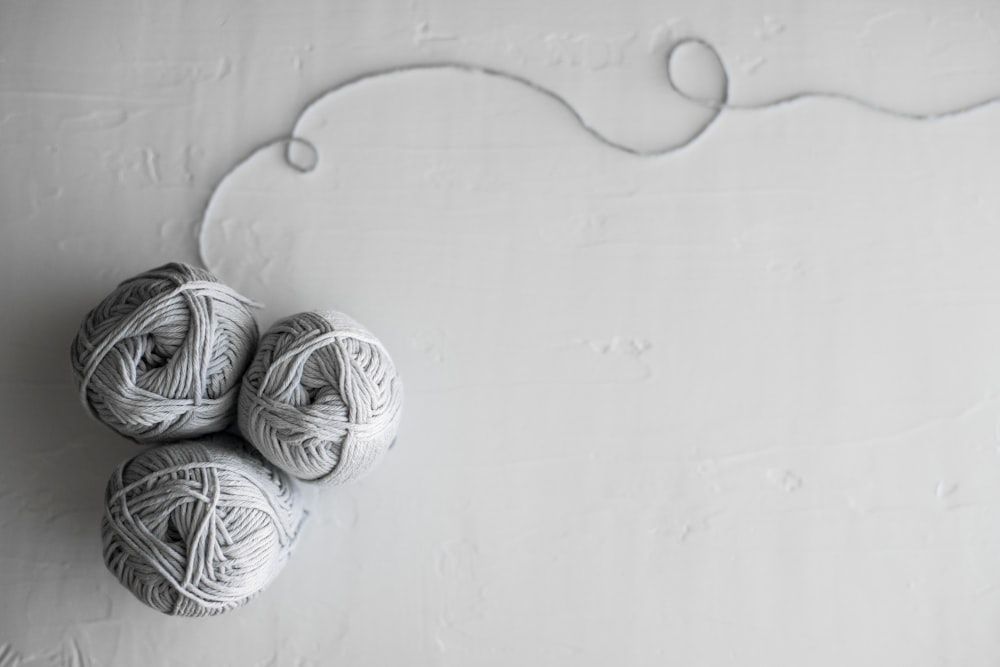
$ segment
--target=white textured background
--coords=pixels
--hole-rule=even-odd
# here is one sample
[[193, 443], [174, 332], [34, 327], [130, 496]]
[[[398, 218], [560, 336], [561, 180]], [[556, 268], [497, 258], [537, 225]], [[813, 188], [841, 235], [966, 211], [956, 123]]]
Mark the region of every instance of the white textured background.
[[[516, 85], [451, 71], [382, 79], [323, 102], [300, 120], [303, 107], [337, 82], [382, 67], [453, 60], [511, 71], [559, 93], [606, 136], [641, 150], [682, 140], [705, 116], [665, 88], [662, 58], [675, 39], [695, 35], [713, 42], [729, 69], [731, 101], [752, 105], [806, 90], [842, 92], [908, 112], [938, 112], [1000, 94], [1000, 10], [993, 2], [339, 2], [0, 2], [0, 666], [169, 665], [806, 665], [995, 666], [1000, 663], [1000, 157], [1000, 107], [933, 124], [906, 122], [839, 102], [814, 100], [760, 112], [727, 112], [691, 147], [663, 158], [637, 159], [599, 145], [558, 104]], [[136, 448], [86, 418], [71, 387], [67, 347], [83, 314], [120, 280], [170, 259], [196, 261], [195, 226], [215, 186], [255, 146], [293, 131], [320, 146], [321, 168], [303, 177], [266, 151], [247, 163], [217, 194], [205, 241], [209, 263], [234, 287], [269, 304], [261, 323], [306, 306], [344, 309], [382, 336], [403, 372], [409, 391], [401, 444], [372, 476], [348, 488], [306, 490], [314, 517], [292, 563], [271, 589], [247, 608], [213, 620], [174, 620], [144, 608], [102, 568], [98, 528], [105, 479]]]

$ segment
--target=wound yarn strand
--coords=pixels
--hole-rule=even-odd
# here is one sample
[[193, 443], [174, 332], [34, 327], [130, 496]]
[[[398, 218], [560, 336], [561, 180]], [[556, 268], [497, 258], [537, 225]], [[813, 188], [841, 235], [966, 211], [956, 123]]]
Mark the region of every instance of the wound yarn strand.
[[122, 283], [87, 315], [71, 346], [71, 362], [82, 403], [89, 414], [123, 435], [139, 442], [164, 442], [223, 430], [234, 420], [240, 381], [256, 346], [258, 330], [251, 308], [257, 305], [218, 281], [208, 271], [175, 262], [146, 272]]
[[239, 427], [244, 436], [273, 464], [301, 479], [335, 484], [361, 477], [380, 460], [395, 439], [401, 415], [403, 396], [403, 384], [385, 348], [368, 330], [341, 312], [303, 312], [277, 322], [262, 338], [256, 356], [244, 376], [239, 405]]
[[273, 467], [233, 435], [219, 434], [206, 438], [148, 449], [120, 465], [108, 483], [102, 531], [105, 563], [110, 571], [140, 600], [163, 613], [184, 616], [210, 616], [239, 607], [256, 597], [278, 574], [288, 560], [306, 514], [293, 481]]

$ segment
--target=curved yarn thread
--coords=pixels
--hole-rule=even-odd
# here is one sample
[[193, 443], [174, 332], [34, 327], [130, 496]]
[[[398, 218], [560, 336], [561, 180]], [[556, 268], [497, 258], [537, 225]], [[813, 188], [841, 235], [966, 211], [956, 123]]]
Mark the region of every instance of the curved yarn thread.
[[172, 262], [124, 281], [86, 316], [71, 346], [71, 362], [83, 405], [92, 416], [121, 434], [140, 442], [163, 442], [224, 430], [234, 419], [241, 376], [252, 357], [259, 332], [250, 307], [257, 305], [219, 282], [206, 270]]
[[286, 563], [298, 537], [305, 513], [293, 481], [272, 467], [233, 436], [220, 434], [201, 440], [161, 446], [144, 451], [118, 467], [108, 483], [102, 530], [104, 564], [140, 601], [166, 614], [193, 617], [214, 615], [242, 606], [265, 589]]
[[239, 405], [239, 426], [242, 433], [271, 463], [301, 479], [336, 484], [355, 479], [370, 470], [391, 446], [398, 430], [403, 398], [403, 384], [384, 346], [368, 330], [347, 316], [336, 312], [305, 312], [278, 321], [262, 338], [256, 356], [244, 376]]
[[[717, 50], [707, 41], [696, 37], [682, 38], [674, 43], [666, 54], [666, 82], [668, 87], [684, 99], [711, 111], [710, 115], [683, 141], [648, 149], [636, 148], [611, 139], [589, 124], [569, 101], [554, 91], [524, 77], [497, 69], [454, 62], [447, 62], [390, 67], [359, 75], [333, 86], [304, 107], [299, 115], [299, 119], [320, 102], [363, 82], [421, 71], [447, 70], [479, 74], [516, 83], [553, 100], [569, 112], [578, 125], [597, 142], [615, 150], [638, 157], [649, 158], [674, 153], [694, 143], [706, 132], [724, 110], [739, 111], [757, 111], [781, 106], [812, 98], [846, 101], [873, 111], [902, 119], [918, 121], [932, 121], [963, 115], [1000, 102], [1000, 97], [991, 97], [978, 102], [942, 112], [916, 113], [902, 111], [867, 101], [853, 95], [820, 91], [811, 91], [795, 94], [758, 104], [734, 104], [729, 101], [729, 73]], [[309, 173], [319, 164], [320, 156], [318, 148], [306, 138], [296, 135], [293, 128], [292, 135], [267, 142], [250, 152], [220, 179], [212, 193], [197, 228], [197, 250], [202, 266], [211, 267], [205, 255], [204, 242], [206, 227], [215, 203], [216, 195], [241, 166], [258, 154], [277, 145], [285, 146], [285, 162], [299, 173]], [[692, 44], [706, 49], [718, 64], [722, 88], [718, 99], [708, 99], [685, 91], [675, 80], [672, 67], [679, 50]], [[298, 164], [292, 157], [293, 146], [306, 147], [314, 157], [308, 165]]]

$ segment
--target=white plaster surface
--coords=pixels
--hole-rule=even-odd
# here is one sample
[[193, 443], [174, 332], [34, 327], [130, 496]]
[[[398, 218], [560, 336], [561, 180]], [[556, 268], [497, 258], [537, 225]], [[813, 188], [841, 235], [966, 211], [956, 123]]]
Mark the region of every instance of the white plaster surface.
[[[555, 101], [509, 81], [458, 71], [418, 71], [370, 80], [300, 111], [342, 80], [389, 66], [456, 61], [508, 71], [559, 93], [597, 132], [642, 151], [684, 140], [707, 114], [664, 86], [664, 54], [677, 39], [695, 35], [713, 43], [729, 70], [731, 101], [752, 105], [808, 90], [845, 93], [909, 113], [939, 112], [1000, 94], [1000, 9], [993, 2], [366, 2], [0, 2], [0, 657], [0, 667], [135, 665], [386, 665], [983, 666], [1000, 662], [1000, 105], [938, 122], [909, 122], [839, 101], [813, 99], [762, 111], [727, 111], [691, 146], [670, 155], [641, 159], [599, 144]], [[173, 619], [144, 608], [102, 568], [98, 526], [107, 475], [137, 448], [85, 417], [71, 384], [67, 347], [83, 314], [119, 280], [167, 260], [197, 261], [196, 225], [223, 174], [241, 164], [215, 193], [203, 240], [206, 259], [226, 282], [266, 304], [260, 323], [306, 307], [343, 309], [385, 341], [408, 383], [401, 443], [371, 476], [349, 487], [305, 489], [312, 516], [297, 554], [273, 587], [246, 608], [215, 619]], [[247, 154], [293, 130], [319, 147], [319, 167], [306, 175], [288, 168], [278, 148]]]

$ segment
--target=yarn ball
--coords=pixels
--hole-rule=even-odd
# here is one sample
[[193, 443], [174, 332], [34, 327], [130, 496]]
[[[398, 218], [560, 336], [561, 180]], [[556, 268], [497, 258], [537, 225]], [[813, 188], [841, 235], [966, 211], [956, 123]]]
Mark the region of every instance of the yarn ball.
[[352, 480], [369, 471], [392, 445], [398, 430], [403, 399], [403, 384], [386, 349], [376, 337], [350, 317], [338, 312], [302, 312], [279, 321], [262, 337], [255, 356], [242, 381], [239, 410], [239, 427], [244, 436], [272, 463], [300, 479], [336, 484]]
[[95, 308], [87, 314], [71, 346], [71, 362], [83, 404], [92, 416], [126, 437], [141, 442], [159, 442], [183, 439], [223, 430], [235, 420], [241, 376], [251, 360], [258, 337], [257, 323], [250, 309], [253, 303], [222, 283], [205, 270], [173, 262], [124, 281]]
[[142, 602], [166, 614], [192, 617], [214, 615], [242, 606], [267, 587], [284, 566], [297, 539], [305, 514], [294, 482], [234, 436], [219, 434], [202, 439], [150, 448], [120, 465], [108, 482], [102, 530], [104, 562], [109, 570]]

